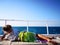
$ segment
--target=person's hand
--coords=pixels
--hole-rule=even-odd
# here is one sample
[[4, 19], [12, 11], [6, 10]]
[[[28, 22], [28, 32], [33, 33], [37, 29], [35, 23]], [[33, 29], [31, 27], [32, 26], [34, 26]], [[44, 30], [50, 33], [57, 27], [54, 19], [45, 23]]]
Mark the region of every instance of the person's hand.
[[54, 44], [52, 45], [57, 45], [57, 42], [50, 40], [47, 42]]

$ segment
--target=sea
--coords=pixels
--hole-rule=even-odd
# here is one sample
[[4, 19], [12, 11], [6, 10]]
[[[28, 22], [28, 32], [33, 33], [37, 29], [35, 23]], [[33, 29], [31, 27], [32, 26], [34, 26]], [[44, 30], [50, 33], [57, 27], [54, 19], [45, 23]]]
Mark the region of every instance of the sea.
[[[47, 27], [43, 26], [42, 27], [40, 26], [41, 27], [37, 26], [29, 26], [28, 29], [29, 32], [32, 32], [38, 34], [47, 34]], [[60, 34], [60, 26], [56, 26], [58, 27], [55, 26], [53, 27], [48, 27], [48, 30], [49, 34]], [[12, 27], [14, 31], [18, 31], [19, 32], [23, 31], [27, 31], [27, 27], [23, 26], [18, 27], [20, 26], [15, 26], [17, 27]], [[2, 30], [3, 30], [1, 26], [0, 29], [0, 35], [3, 35], [4, 34]]]

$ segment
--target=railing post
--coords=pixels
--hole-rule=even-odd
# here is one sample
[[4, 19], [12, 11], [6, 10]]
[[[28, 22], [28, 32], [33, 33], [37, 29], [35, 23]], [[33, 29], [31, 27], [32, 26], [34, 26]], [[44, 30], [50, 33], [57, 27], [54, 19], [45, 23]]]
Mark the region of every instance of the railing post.
[[48, 20], [46, 24], [47, 32], [47, 36], [49, 34], [48, 25]]
[[5, 18], [5, 26], [7, 24], [7, 20]]
[[29, 21], [27, 19], [27, 33], [29, 30], [28, 31], [29, 26]]

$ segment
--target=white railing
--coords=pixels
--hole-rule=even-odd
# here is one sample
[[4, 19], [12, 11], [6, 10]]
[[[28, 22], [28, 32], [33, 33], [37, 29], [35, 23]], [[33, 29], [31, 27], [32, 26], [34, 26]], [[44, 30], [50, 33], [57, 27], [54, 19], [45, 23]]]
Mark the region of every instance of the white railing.
[[29, 31], [28, 28], [30, 26], [46, 26], [47, 32], [47, 36], [49, 34], [48, 30], [48, 26], [60, 26], [60, 21], [55, 21], [51, 20], [53, 21], [40, 20], [20, 20], [8, 19], [0, 19], [0, 26], [3, 26], [9, 24], [13, 26], [27, 26], [27, 31]]

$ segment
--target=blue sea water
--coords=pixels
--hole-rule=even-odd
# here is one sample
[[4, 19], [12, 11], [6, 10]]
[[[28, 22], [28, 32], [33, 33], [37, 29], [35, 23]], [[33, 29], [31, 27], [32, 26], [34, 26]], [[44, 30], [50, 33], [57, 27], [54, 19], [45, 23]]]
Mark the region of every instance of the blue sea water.
[[[42, 27], [34, 26], [36, 27], [32, 26], [34, 27], [28, 27], [28, 29], [31, 33], [32, 32], [39, 34], [47, 34], [47, 28], [46, 27]], [[49, 34], [60, 34], [60, 27], [48, 27]], [[27, 31], [27, 27], [13, 27], [13, 30], [16, 31], [20, 32], [23, 31]], [[0, 35], [3, 35], [2, 27], [0, 27]]]

